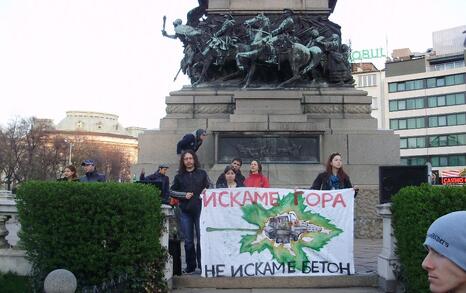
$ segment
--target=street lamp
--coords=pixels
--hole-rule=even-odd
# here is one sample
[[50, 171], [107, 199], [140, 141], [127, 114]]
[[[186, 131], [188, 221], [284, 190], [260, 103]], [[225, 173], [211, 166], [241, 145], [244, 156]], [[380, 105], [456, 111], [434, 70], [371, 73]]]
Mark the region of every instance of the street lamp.
[[72, 163], [72, 151], [73, 143], [67, 140], [68, 139], [63, 139], [65, 140], [63, 141], [69, 145], [69, 157], [68, 164], [71, 165]]

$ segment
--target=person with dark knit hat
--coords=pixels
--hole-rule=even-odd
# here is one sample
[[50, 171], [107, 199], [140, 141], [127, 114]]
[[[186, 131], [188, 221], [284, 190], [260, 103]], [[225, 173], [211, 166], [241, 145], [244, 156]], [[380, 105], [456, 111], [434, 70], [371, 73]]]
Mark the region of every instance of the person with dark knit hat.
[[196, 152], [202, 144], [205, 139], [206, 139], [207, 135], [207, 134], [206, 130], [202, 129], [197, 129], [197, 130], [192, 132], [192, 133], [185, 134], [181, 140], [177, 143], [177, 154], [181, 154], [184, 151], [188, 150], [192, 150]]
[[428, 229], [424, 245], [427, 249], [428, 253], [422, 263], [422, 268], [428, 272], [428, 278], [430, 286], [430, 290], [435, 293], [466, 293], [466, 211], [456, 211], [443, 216], [434, 221]]

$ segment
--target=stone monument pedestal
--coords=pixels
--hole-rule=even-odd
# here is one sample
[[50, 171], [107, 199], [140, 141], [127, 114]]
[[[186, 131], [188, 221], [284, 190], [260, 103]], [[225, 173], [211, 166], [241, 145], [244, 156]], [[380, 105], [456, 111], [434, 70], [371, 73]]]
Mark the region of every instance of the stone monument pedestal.
[[[381, 237], [381, 219], [376, 215], [375, 206], [378, 196], [378, 166], [383, 165], [399, 164], [399, 137], [389, 130], [377, 130], [377, 120], [370, 116], [371, 108], [371, 99], [366, 92], [349, 87], [276, 89], [198, 88], [186, 87], [181, 90], [173, 92], [166, 98], [167, 114], [160, 122], [160, 130], [147, 131], [139, 137], [139, 158], [133, 172], [138, 174], [143, 166], [148, 174], [155, 170], [160, 163], [168, 163], [171, 167], [168, 174], [172, 179], [178, 167], [179, 158], [176, 154], [176, 144], [183, 135], [199, 128], [207, 129], [209, 136], [198, 151], [200, 161], [214, 182], [232, 158], [239, 157], [243, 159], [242, 173], [247, 176], [249, 167], [248, 163], [253, 159], [259, 159], [263, 164], [263, 173], [268, 176], [272, 187], [301, 188], [309, 188], [318, 173], [323, 171], [327, 156], [333, 152], [341, 152], [344, 162], [344, 168], [351, 178], [352, 183], [361, 187], [361, 192], [357, 199], [355, 232], [359, 237]], [[367, 213], [373, 215], [367, 218]], [[369, 207], [371, 211], [364, 211]]]

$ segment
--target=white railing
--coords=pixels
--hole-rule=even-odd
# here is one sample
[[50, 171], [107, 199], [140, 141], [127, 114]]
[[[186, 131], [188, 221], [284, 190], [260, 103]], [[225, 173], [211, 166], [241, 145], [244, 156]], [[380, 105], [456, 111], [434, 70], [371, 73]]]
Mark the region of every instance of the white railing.
[[1, 190], [0, 193], [0, 272], [4, 273], [11, 272], [20, 275], [29, 275], [31, 270], [31, 264], [25, 259], [26, 252], [20, 248], [18, 233], [21, 227], [19, 222], [15, 199], [13, 194], [8, 191]]
[[[0, 190], [0, 272], [3, 273], [11, 272], [22, 276], [31, 274], [31, 265], [26, 259], [26, 252], [20, 248], [20, 240], [18, 236], [18, 233], [21, 228], [21, 224], [19, 223], [18, 214], [16, 206], [15, 196], [9, 191]], [[168, 252], [169, 234], [169, 218], [173, 216], [172, 206], [162, 205], [162, 211], [165, 215], [163, 231], [160, 240], [161, 244]], [[173, 270], [172, 267], [172, 258], [169, 256], [166, 264], [165, 265], [164, 276], [170, 289], [172, 285]]]

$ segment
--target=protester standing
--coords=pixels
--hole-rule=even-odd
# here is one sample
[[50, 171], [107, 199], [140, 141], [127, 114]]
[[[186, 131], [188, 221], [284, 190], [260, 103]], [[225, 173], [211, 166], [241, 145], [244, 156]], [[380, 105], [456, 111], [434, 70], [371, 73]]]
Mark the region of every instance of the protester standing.
[[262, 164], [257, 160], [253, 160], [250, 164], [250, 169], [249, 176], [245, 179], [244, 184], [247, 187], [256, 187], [269, 188], [270, 186], [268, 178], [262, 174]]
[[[244, 186], [244, 182], [245, 178], [241, 173], [241, 171], [240, 169], [242, 165], [242, 160], [239, 158], [234, 158], [231, 162], [231, 164], [230, 165], [235, 173], [236, 182]], [[224, 171], [218, 178], [216, 184], [216, 186], [220, 185], [224, 185], [226, 184], [225, 173]]]
[[[208, 188], [210, 181], [206, 172], [200, 168], [200, 163], [194, 150], [187, 150], [181, 154], [178, 173], [175, 177], [172, 185], [170, 189], [170, 195], [180, 200], [179, 207], [181, 211], [181, 226], [184, 236], [184, 243], [186, 259], [186, 268], [183, 273], [190, 274], [195, 272], [196, 267], [200, 269], [201, 265], [200, 234], [200, 217], [202, 205], [200, 196], [204, 189]], [[194, 241], [194, 231], [195, 229], [197, 243], [195, 248]]]
[[319, 174], [313, 183], [310, 189], [317, 190], [329, 190], [351, 188], [355, 189], [355, 197], [359, 190], [357, 186], [352, 185], [349, 177], [343, 169], [342, 157], [340, 153], [332, 153], [329, 157], [326, 164], [326, 171]]
[[466, 292], [466, 211], [456, 211], [443, 216], [434, 221], [428, 229], [424, 245], [427, 249], [428, 253], [422, 263], [422, 268], [428, 272], [428, 279], [431, 291], [435, 293], [444, 293], [448, 292], [455, 293], [462, 293]]
[[95, 166], [95, 161], [93, 160], [87, 159], [89, 160], [84, 160], [81, 165], [85, 171], [85, 175], [81, 176], [80, 178], [80, 182], [104, 182], [107, 180], [106, 179], [105, 175], [101, 174], [98, 173]]
[[66, 166], [63, 172], [63, 177], [56, 180], [58, 181], [62, 181], [75, 182], [80, 181], [80, 180], [77, 175], [77, 171], [75, 166], [71, 165], [67, 165], [69, 166]]
[[197, 130], [191, 133], [185, 134], [181, 140], [177, 143], [177, 154], [181, 154], [183, 151], [188, 150], [192, 150], [196, 152], [205, 140], [207, 138], [207, 134], [206, 130], [202, 129], [197, 129]]
[[146, 177], [145, 178], [144, 173], [141, 173], [140, 178], [141, 181], [154, 182], [161, 182], [161, 191], [162, 203], [167, 204], [169, 203], [170, 189], [169, 181], [169, 177], [166, 174], [169, 168], [168, 164], [163, 163], [158, 166], [158, 170], [154, 173]]

